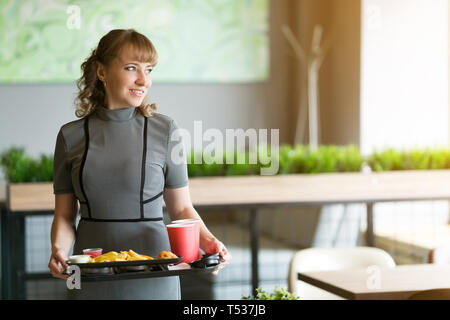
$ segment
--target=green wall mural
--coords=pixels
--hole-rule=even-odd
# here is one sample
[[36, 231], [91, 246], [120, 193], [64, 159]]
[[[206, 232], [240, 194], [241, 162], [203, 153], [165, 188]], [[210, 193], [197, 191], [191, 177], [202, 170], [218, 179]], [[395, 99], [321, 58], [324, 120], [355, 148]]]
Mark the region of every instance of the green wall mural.
[[269, 65], [268, 22], [268, 0], [106, 0], [0, 0], [0, 83], [73, 83], [80, 75], [80, 65], [96, 45], [101, 37], [111, 29], [120, 28], [133, 28], [147, 36], [154, 44], [160, 57], [159, 62], [152, 73], [154, 83], [213, 82], [257, 82], [267, 80]]

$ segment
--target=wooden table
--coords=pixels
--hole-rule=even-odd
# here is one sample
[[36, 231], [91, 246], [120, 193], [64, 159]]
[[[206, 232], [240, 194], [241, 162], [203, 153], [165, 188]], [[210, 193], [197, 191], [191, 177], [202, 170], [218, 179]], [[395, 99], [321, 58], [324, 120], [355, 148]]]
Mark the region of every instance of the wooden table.
[[[330, 204], [353, 203], [365, 203], [367, 208], [367, 221], [366, 242], [367, 246], [375, 246], [375, 240], [373, 224], [373, 205], [378, 202], [432, 200], [450, 200], [450, 170], [425, 170], [423, 171], [396, 171], [368, 174], [350, 173], [301, 174], [265, 176], [210, 177], [190, 178], [189, 185], [192, 202], [197, 210], [243, 208], [249, 210], [249, 224], [252, 271], [252, 284], [253, 292], [259, 285], [258, 265], [259, 233], [258, 209], [262, 208], [284, 206], [320, 206]], [[14, 184], [8, 188], [6, 209], [2, 215], [2, 240], [17, 248], [9, 248], [9, 252], [21, 252], [13, 257], [8, 255], [8, 250], [2, 250], [3, 259], [3, 274], [11, 271], [15, 276], [25, 272], [24, 217], [28, 215], [54, 214], [54, 199], [52, 183], [37, 183], [33, 184]], [[21, 287], [20, 281], [18, 280], [10, 287]], [[5, 296], [21, 296], [6, 293]]]
[[298, 279], [312, 285], [347, 299], [356, 300], [366, 300], [370, 299], [383, 300], [404, 300], [409, 298], [413, 294], [420, 291], [432, 289], [446, 288], [450, 288], [450, 265], [426, 264], [420, 264], [416, 265], [400, 265], [393, 268], [384, 268], [372, 269], [366, 268], [350, 269], [334, 271], [308, 272], [298, 272]]
[[[394, 171], [368, 174], [352, 173], [299, 174], [264, 176], [208, 177], [190, 178], [189, 183], [192, 202], [197, 207], [236, 206], [234, 207], [251, 206], [306, 205], [320, 205], [338, 203], [368, 203], [398, 201], [435, 200], [450, 199], [450, 170], [419, 170], [415, 171]], [[34, 184], [17, 184], [11, 185], [10, 193], [7, 197], [9, 210], [14, 211], [54, 210], [54, 197], [51, 183], [36, 183]]]

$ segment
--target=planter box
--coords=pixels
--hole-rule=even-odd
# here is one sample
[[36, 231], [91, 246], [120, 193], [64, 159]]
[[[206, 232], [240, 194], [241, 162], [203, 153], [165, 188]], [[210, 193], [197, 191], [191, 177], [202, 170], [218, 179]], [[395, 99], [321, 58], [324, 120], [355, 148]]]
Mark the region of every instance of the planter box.
[[50, 182], [41, 182], [37, 183], [12, 183], [7, 185], [6, 202], [7, 208], [11, 211], [31, 211], [50, 210], [54, 210], [54, 203], [53, 184]]
[[[445, 199], [450, 199], [450, 170], [419, 170], [415, 171], [395, 171], [376, 173], [341, 173], [301, 174], [266, 176], [201, 177], [189, 178], [189, 185], [193, 206], [204, 207], [241, 207], [280, 205], [320, 205], [336, 203], [368, 203], [392, 201], [434, 200]], [[12, 183], [7, 186], [7, 206], [10, 211], [54, 210], [54, 199], [52, 183]]]
[[190, 179], [190, 187], [193, 203], [200, 205], [226, 204], [235, 205], [294, 204], [329, 204], [334, 203], [369, 202], [416, 200], [450, 199], [450, 170], [438, 170], [418, 171], [394, 171], [368, 174], [362, 173], [334, 173], [312, 174], [301, 174], [265, 176], [215, 177]]

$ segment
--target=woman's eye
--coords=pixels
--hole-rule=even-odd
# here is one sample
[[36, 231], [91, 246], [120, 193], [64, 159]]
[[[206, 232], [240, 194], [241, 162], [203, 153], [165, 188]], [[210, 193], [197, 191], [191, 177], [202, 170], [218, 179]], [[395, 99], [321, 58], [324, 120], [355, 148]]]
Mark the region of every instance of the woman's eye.
[[129, 71], [132, 71], [136, 68], [133, 66], [129, 66], [125, 68], [125, 69]]
[[152, 68], [150, 68], [146, 70], [148, 72], [146, 73], [151, 73], [152, 72]]

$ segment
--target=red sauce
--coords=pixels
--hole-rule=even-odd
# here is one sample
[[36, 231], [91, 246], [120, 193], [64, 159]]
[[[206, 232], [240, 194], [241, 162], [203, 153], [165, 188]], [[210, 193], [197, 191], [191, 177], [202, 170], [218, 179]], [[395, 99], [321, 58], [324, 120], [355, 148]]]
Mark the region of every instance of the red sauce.
[[93, 258], [94, 258], [100, 255], [102, 255], [102, 248], [97, 248], [93, 249], [85, 249], [83, 250], [83, 254], [88, 255], [90, 255], [92, 259]]

